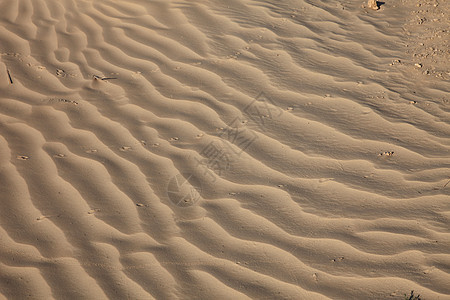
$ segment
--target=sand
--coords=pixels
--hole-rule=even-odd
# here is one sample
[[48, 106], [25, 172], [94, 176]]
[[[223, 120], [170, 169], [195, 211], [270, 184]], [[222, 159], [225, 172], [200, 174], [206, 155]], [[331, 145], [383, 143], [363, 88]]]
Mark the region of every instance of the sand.
[[4, 0], [0, 2], [0, 299], [403, 299], [413, 291], [423, 299], [450, 299], [450, 78], [449, 31], [450, 1], [387, 0], [371, 10], [367, 1], [181, 0]]

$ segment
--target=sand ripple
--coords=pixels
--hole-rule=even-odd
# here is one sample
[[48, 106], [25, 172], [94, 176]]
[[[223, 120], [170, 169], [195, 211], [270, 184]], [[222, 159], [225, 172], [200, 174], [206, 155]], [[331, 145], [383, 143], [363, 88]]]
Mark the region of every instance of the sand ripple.
[[428, 299], [450, 299], [450, 111], [447, 82], [429, 75], [405, 56], [405, 43], [410, 43], [401, 29], [410, 16], [403, 12], [415, 4], [390, 1], [375, 12], [361, 7], [361, 1], [224, 1], [13, 0], [0, 2], [0, 270], [0, 298], [16, 299], [354, 299], [396, 299], [413, 289]]

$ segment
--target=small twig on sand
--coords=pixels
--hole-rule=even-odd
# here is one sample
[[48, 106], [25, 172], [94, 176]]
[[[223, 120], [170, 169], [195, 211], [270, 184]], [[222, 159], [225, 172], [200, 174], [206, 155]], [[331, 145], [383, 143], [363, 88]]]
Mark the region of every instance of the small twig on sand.
[[448, 182], [442, 187], [445, 188], [450, 182], [450, 180], [446, 181]]
[[13, 84], [13, 82], [9, 69], [7, 69], [7, 73], [9, 78], [10, 84]]
[[117, 79], [118, 78], [108, 77], [101, 77], [97, 75], [93, 75], [94, 79], [107, 80], [113, 79]]

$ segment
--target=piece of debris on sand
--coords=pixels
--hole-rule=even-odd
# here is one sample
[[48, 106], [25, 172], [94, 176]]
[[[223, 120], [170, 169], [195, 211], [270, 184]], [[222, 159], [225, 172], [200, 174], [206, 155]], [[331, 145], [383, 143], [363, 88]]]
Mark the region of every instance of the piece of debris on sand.
[[376, 0], [369, 0], [368, 3], [368, 8], [375, 10], [378, 10], [379, 8], [378, 4]]

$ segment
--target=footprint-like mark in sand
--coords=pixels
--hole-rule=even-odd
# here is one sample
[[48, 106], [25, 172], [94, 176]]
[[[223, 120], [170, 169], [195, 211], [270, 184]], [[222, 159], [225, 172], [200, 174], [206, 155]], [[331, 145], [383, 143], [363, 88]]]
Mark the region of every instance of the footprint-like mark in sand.
[[201, 183], [193, 174], [187, 173], [182, 173], [174, 176], [170, 179], [167, 188], [167, 194], [170, 200], [176, 205], [182, 207], [187, 207], [195, 205], [201, 198], [200, 191], [201, 193], [202, 187]]

